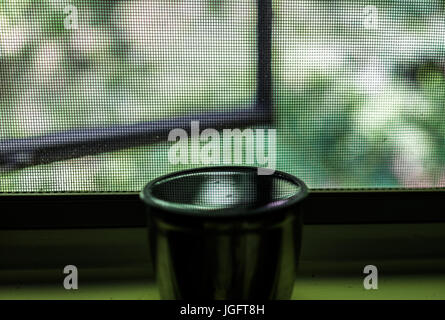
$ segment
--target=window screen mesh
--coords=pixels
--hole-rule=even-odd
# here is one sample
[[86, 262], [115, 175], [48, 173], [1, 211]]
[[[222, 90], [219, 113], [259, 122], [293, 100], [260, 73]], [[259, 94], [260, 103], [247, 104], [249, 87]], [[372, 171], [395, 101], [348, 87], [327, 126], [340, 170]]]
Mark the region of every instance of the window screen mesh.
[[[160, 141], [130, 148], [14, 170], [4, 170], [7, 157], [5, 140], [26, 144], [28, 140], [73, 130], [172, 119], [176, 117], [216, 111], [223, 122], [224, 116], [256, 104], [258, 59], [257, 17], [262, 8], [258, 8], [256, 0], [146, 0], [130, 1], [0, 0], [0, 168], [0, 192], [54, 192], [58, 191], [103, 192], [139, 191], [147, 181], [166, 173], [207, 164], [188, 162], [175, 163], [168, 157], [174, 142]], [[273, 126], [251, 124], [232, 128], [252, 130], [255, 140], [261, 130], [276, 129], [276, 149], [268, 148], [274, 141], [265, 139], [265, 148], [276, 156], [274, 167], [302, 178], [310, 188], [427, 188], [445, 186], [445, 2], [437, 0], [389, 0], [373, 1], [271, 0], [273, 9], [272, 36]], [[272, 117], [264, 109], [252, 110], [252, 117]], [[27, 154], [18, 153], [13, 156], [26, 160]], [[225, 153], [220, 131], [221, 154]], [[210, 141], [202, 138], [201, 147]], [[245, 146], [244, 160], [250, 151]], [[235, 163], [258, 165], [256, 157], [253, 163]], [[189, 155], [197, 150], [188, 147]]]

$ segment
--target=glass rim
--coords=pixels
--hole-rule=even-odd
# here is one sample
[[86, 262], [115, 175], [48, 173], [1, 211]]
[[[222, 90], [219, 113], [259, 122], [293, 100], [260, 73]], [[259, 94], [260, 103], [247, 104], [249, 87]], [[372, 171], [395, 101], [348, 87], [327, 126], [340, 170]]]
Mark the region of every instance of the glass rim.
[[296, 204], [302, 200], [308, 195], [309, 191], [305, 183], [298, 178], [288, 173], [276, 170], [271, 175], [260, 175], [264, 177], [276, 178], [285, 180], [295, 185], [300, 189], [291, 196], [282, 200], [278, 205], [271, 207], [266, 203], [257, 208], [233, 207], [213, 209], [198, 209], [173, 202], [164, 200], [157, 197], [152, 194], [153, 188], [155, 185], [165, 180], [174, 180], [189, 176], [192, 174], [201, 173], [235, 172], [245, 173], [258, 172], [259, 167], [243, 166], [211, 166], [184, 170], [175, 172], [161, 176], [151, 181], [144, 187], [140, 193], [140, 197], [143, 202], [150, 207], [179, 216], [187, 216], [212, 218], [234, 217], [249, 216], [280, 211], [288, 208]]

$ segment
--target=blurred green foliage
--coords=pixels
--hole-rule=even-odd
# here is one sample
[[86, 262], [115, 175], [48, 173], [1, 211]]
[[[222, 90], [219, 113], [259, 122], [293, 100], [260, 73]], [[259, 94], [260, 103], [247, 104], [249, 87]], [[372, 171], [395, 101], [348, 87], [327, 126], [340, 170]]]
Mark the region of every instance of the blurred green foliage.
[[[275, 17], [273, 38], [274, 103], [278, 143], [278, 168], [299, 176], [314, 188], [444, 187], [445, 180], [445, 2], [437, 0], [381, 0], [371, 1], [273, 0]], [[98, 1], [0, 0], [0, 138], [26, 137], [79, 127], [152, 120], [207, 110], [230, 110], [231, 106], [251, 102], [255, 94], [255, 53], [255, 0], [131, 1]], [[0, 176], [0, 192], [111, 191], [137, 191], [149, 180], [162, 174], [187, 167], [169, 164], [167, 160], [169, 142], [31, 168]], [[63, 9], [69, 3], [79, 8], [79, 30], [65, 30]], [[377, 27], [371, 30], [364, 25], [366, 6], [377, 7]]]

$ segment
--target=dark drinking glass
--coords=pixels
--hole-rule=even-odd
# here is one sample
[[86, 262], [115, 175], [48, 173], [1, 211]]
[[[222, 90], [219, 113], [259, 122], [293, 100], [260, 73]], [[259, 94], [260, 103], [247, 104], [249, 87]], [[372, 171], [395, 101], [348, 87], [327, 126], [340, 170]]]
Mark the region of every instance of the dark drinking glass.
[[140, 194], [148, 209], [149, 235], [157, 281], [162, 299], [289, 299], [293, 290], [301, 243], [301, 232], [302, 228], [300, 206], [301, 201], [308, 193], [306, 186], [302, 181], [288, 174], [277, 171], [269, 175], [259, 175], [256, 167], [213, 167], [189, 170], [167, 175], [150, 182]]

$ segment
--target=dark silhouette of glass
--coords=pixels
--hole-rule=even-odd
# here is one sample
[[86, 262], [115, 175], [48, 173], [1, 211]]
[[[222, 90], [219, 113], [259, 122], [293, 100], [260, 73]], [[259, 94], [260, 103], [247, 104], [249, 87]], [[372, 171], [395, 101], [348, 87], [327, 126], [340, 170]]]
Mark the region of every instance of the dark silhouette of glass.
[[276, 171], [271, 175], [258, 175], [256, 167], [211, 167], [178, 172], [156, 179], [147, 185], [140, 196], [148, 207], [149, 232], [154, 264], [161, 295], [163, 299], [286, 299], [290, 298], [294, 284], [301, 242], [301, 217], [299, 209], [301, 201], [307, 194], [307, 188], [303, 182], [288, 174]]

